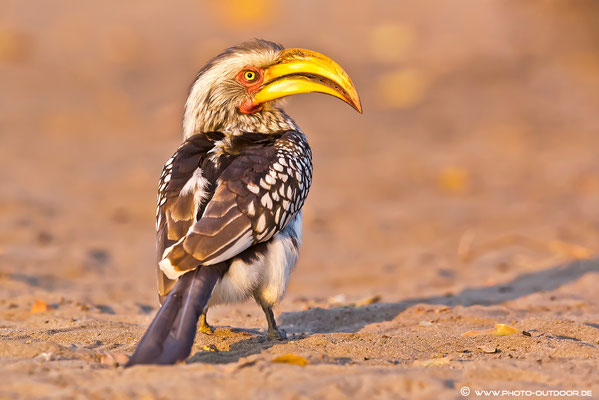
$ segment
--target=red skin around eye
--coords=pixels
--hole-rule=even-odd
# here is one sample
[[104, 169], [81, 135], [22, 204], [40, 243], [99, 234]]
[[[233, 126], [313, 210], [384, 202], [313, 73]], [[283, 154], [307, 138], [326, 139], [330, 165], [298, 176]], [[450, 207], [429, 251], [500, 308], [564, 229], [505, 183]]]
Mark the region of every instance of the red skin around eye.
[[[239, 106], [239, 111], [243, 113], [249, 114], [257, 112], [262, 109], [262, 105], [254, 103], [252, 98], [254, 93], [258, 90], [263, 81], [264, 77], [263, 70], [251, 67], [248, 67], [239, 72], [236, 77], [236, 80], [242, 84], [248, 91], [251, 97], [244, 101], [240, 107]], [[254, 81], [250, 82], [244, 79], [244, 73], [249, 70], [256, 73], [257, 77]]]
[[[262, 83], [264, 78], [263, 70], [257, 68], [251, 67], [246, 67], [236, 75], [236, 80], [246, 87], [249, 91], [254, 92], [257, 90]], [[248, 71], [252, 71], [256, 73], [257, 79], [253, 80], [254, 81], [249, 82], [245, 80], [244, 75]]]

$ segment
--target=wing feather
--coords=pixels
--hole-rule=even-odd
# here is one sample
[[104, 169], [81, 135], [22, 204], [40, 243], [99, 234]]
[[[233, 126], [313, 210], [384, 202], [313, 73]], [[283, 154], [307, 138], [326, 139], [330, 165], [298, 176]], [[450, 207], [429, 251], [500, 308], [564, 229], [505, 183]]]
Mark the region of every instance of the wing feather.
[[[209, 151], [214, 148], [215, 141], [223, 139], [224, 135], [216, 132], [209, 135], [197, 135], [193, 136], [183, 143], [166, 163], [163, 169], [159, 182], [157, 218], [157, 255], [158, 261], [162, 260], [165, 249], [172, 246], [185, 236], [196, 219], [196, 215], [201, 212], [211, 194], [211, 180], [216, 180], [217, 172], [208, 158]], [[166, 296], [177, 281], [168, 278], [158, 266], [157, 271], [158, 290], [161, 297]], [[202, 194], [206, 197], [201, 200], [198, 194]]]
[[[184, 273], [201, 265], [210, 265], [225, 261], [241, 253], [252, 246], [270, 239], [273, 235], [282, 230], [303, 205], [307, 192], [299, 189], [304, 185], [309, 185], [312, 171], [311, 154], [302, 133], [290, 131], [270, 143], [244, 147], [222, 170], [215, 182], [215, 190], [198, 220], [191, 224], [184, 236], [180, 236], [182, 232], [179, 228], [176, 233], [180, 239], [165, 249], [159, 266], [169, 279], [173, 280]], [[303, 162], [295, 162], [297, 157], [304, 157]], [[282, 163], [288, 164], [284, 169]]]

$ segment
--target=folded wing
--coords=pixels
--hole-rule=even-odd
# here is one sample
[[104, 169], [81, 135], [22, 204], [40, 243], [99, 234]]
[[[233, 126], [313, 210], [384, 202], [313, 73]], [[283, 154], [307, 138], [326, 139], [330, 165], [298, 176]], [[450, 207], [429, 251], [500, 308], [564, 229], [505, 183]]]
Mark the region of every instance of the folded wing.
[[255, 244], [266, 241], [286, 226], [301, 208], [306, 197], [311, 180], [312, 167], [309, 149], [302, 134], [290, 130], [275, 141], [268, 145], [245, 146], [222, 172], [215, 182], [215, 189], [200, 218], [192, 224], [185, 235], [164, 250], [163, 257], [159, 264], [162, 271], [171, 280], [201, 265], [211, 265], [228, 260]]

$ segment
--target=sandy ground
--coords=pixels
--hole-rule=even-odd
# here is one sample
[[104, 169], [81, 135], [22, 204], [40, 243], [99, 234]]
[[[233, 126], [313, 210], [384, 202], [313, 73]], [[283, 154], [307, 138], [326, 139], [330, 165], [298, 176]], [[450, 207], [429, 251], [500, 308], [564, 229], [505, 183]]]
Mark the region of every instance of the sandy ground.
[[[599, 171], [597, 164], [599, 121], [599, 53], [596, 3], [495, 1], [374, 2], [370, 3], [234, 1], [218, 7], [197, 1], [165, 2], [5, 2], [0, 18], [0, 398], [133, 398], [430, 399], [461, 398], [465, 385], [477, 399], [476, 390], [579, 390], [579, 398], [599, 397], [599, 258]], [[312, 95], [290, 99], [287, 109], [309, 136], [315, 157], [315, 181], [305, 207], [304, 251], [283, 302], [275, 310], [288, 341], [265, 341], [265, 319], [255, 303], [210, 309], [209, 320], [217, 329], [213, 336], [198, 334], [189, 362], [169, 367], [140, 366], [126, 370], [116, 365], [131, 354], [157, 308], [154, 275], [154, 207], [156, 184], [162, 165], [181, 141], [179, 127], [187, 86], [202, 63], [228, 45], [258, 36], [327, 53], [349, 71], [361, 94], [365, 112], [362, 117], [331, 97]], [[466, 331], [492, 328], [497, 322], [512, 325], [519, 333], [507, 336], [462, 336]], [[276, 357], [289, 354], [305, 358], [307, 365], [272, 362]], [[49, 304], [45, 312], [31, 313], [36, 299]]]

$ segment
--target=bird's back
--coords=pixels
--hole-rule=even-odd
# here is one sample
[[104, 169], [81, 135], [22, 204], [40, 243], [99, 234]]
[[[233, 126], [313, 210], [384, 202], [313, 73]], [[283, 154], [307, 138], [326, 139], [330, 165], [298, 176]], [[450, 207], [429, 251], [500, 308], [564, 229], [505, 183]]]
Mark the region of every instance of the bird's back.
[[241, 254], [258, 245], [269, 241], [292, 221], [302, 206], [307, 196], [312, 177], [311, 151], [303, 133], [295, 130], [268, 134], [251, 132], [230, 136], [217, 132], [197, 134], [187, 139], [165, 165], [159, 184], [157, 220], [158, 289], [161, 299], [168, 294], [176, 282], [178, 276], [201, 265], [212, 265], [224, 262], [228, 266]]

